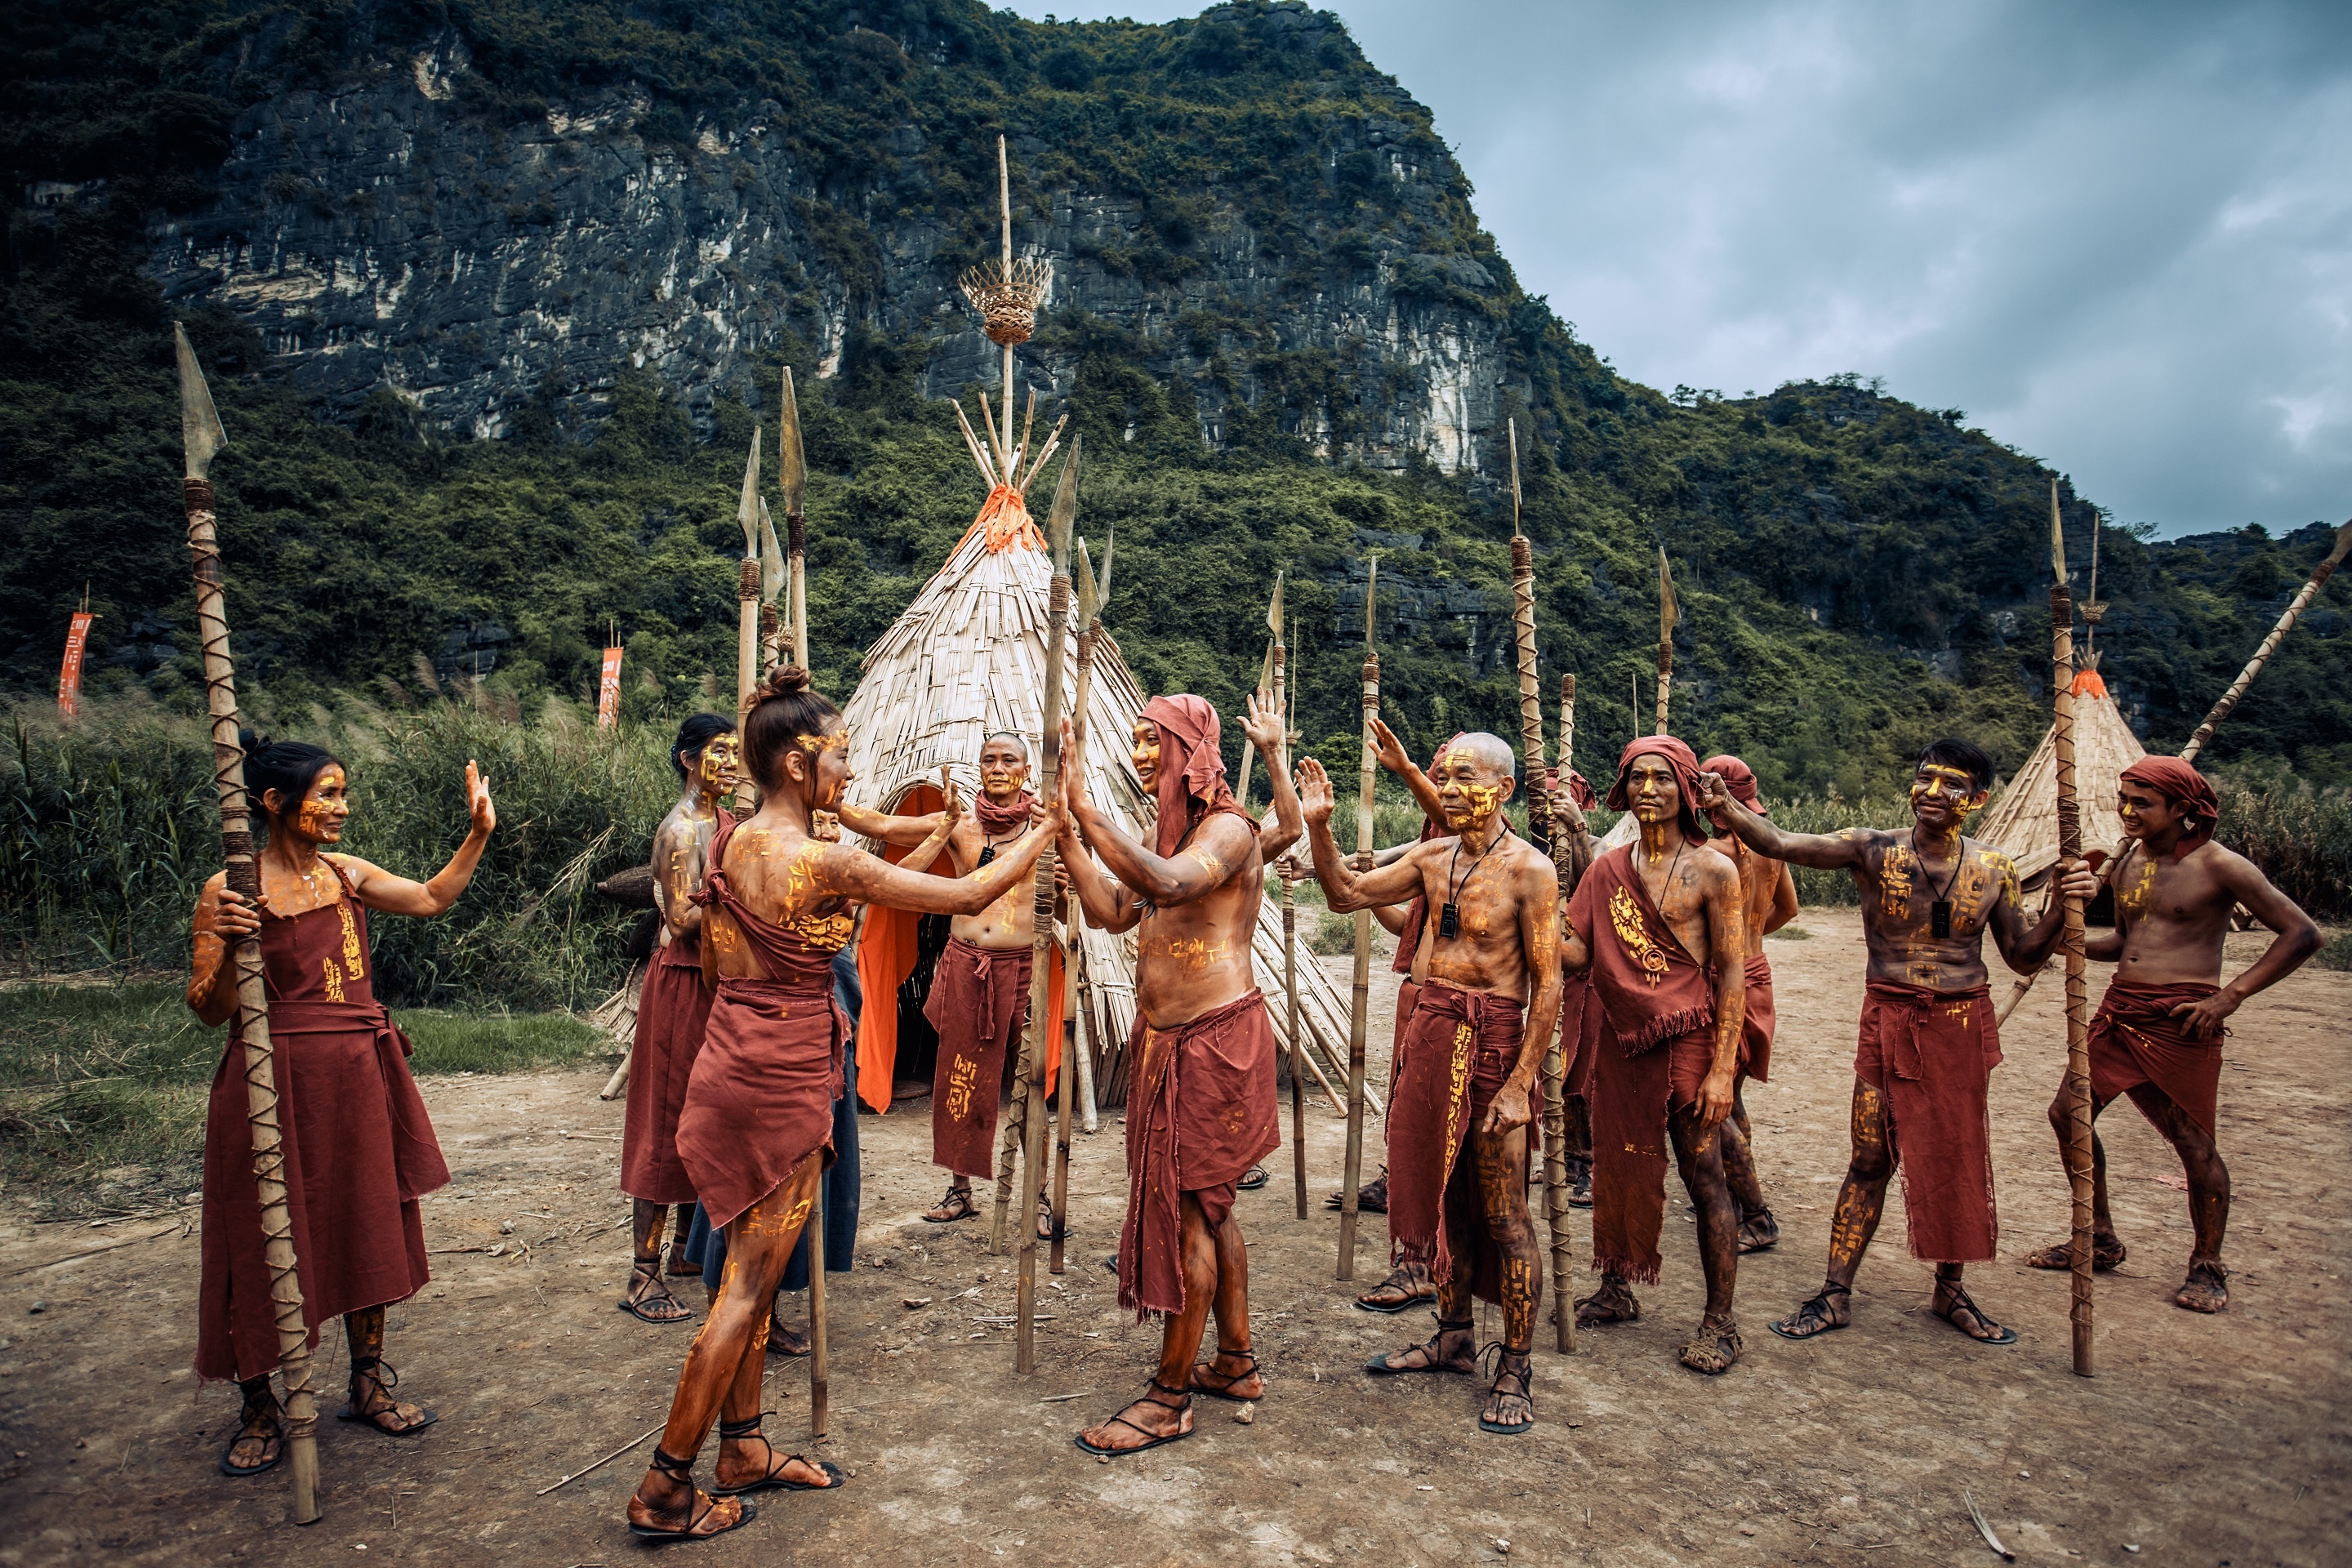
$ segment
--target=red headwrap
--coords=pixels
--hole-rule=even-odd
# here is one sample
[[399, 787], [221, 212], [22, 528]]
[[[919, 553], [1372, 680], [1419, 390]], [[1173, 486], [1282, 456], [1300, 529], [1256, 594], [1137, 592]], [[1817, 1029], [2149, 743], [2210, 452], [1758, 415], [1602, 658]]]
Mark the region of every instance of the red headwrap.
[[1700, 764], [1701, 772], [1716, 773], [1721, 778], [1728, 793], [1744, 806], [1759, 816], [1769, 816], [1759, 795], [1756, 778], [1751, 769], [1738, 756], [1726, 753], [1711, 757]]
[[1652, 754], [1664, 759], [1675, 773], [1680, 793], [1679, 818], [1685, 837], [1701, 841], [1710, 837], [1696, 808], [1698, 766], [1694, 753], [1686, 743], [1672, 736], [1655, 735], [1639, 738], [1628, 744], [1621, 754], [1618, 775], [1604, 803], [1612, 811], [1630, 810], [1627, 774], [1635, 758]]
[[2218, 822], [2218, 798], [2210, 783], [2190, 763], [2172, 756], [2146, 756], [2122, 771], [2121, 778], [2164, 795], [2191, 818], [2175, 851], [2176, 858], [2184, 856], [2210, 838]]
[[[1598, 804], [1599, 798], [1590, 783], [1580, 772], [1571, 767], [1569, 772], [1570, 795], [1580, 811], [1589, 811]], [[1545, 786], [1548, 794], [1559, 788], [1559, 768], [1554, 766], [1545, 769]]]
[[1159, 728], [1162, 747], [1156, 774], [1157, 831], [1155, 853], [1163, 859], [1173, 856], [1192, 820], [1192, 802], [1199, 802], [1201, 821], [1219, 812], [1231, 812], [1255, 829], [1255, 826], [1237, 804], [1227, 783], [1221, 751], [1221, 724], [1213, 706], [1196, 695], [1157, 696], [1143, 706], [1139, 716]]

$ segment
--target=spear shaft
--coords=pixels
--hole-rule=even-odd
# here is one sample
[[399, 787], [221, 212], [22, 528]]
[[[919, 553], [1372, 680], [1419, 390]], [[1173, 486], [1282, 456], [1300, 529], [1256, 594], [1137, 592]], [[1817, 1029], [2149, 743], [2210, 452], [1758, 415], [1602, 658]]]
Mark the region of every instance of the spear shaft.
[[[2073, 1196], [2073, 1240], [2071, 1311], [2073, 1369], [2080, 1376], [2093, 1376], [2094, 1152], [2089, 1069], [2084, 913], [2082, 899], [2062, 893], [2064, 924], [2061, 944], [2064, 961], [2067, 1038], [2066, 1090], [2070, 1105], [2066, 1155]], [[2055, 754], [2060, 868], [2070, 866], [2082, 858], [2082, 835], [2074, 756], [2073, 608], [2063, 562], [2062, 527], [2056, 480], [2053, 479], [2051, 533], [2054, 580], [2050, 595], [2053, 672], [2053, 748]]]
[[[1568, 1196], [1566, 1094], [1565, 1089], [1567, 1012], [1563, 1006], [1560, 1026], [1548, 1044], [1543, 1061], [1545, 1190], [1558, 1349], [1564, 1353], [1574, 1352], [1572, 1216]], [[1577, 677], [1571, 672], [1561, 677], [1558, 791], [1572, 802], [1571, 776]], [[1564, 915], [1575, 878], [1572, 848], [1557, 816], [1549, 826], [1549, 841], [1555, 867], [1560, 909]]]
[[[316, 1400], [299, 1262], [293, 1244], [274, 1048], [269, 1029], [265, 969], [257, 935], [247, 934], [228, 944], [237, 984], [232, 1045], [241, 1044], [249, 1138], [269, 1286], [269, 1310], [277, 1328], [285, 1394], [285, 1443], [291, 1479], [290, 1521], [309, 1525], [322, 1517], [317, 1503]], [[205, 673], [226, 886], [257, 907], [262, 894], [259, 868], [252, 834], [216, 531], [216, 502], [207, 467], [226, 438], [184, 329], [175, 323], [185, 455], [184, 499]]]
[[2210, 710], [2180, 753], [2181, 760], [2193, 762], [2210, 739], [2219, 725], [2235, 707], [2284, 638], [2352, 550], [2352, 520], [2338, 528], [2334, 547], [2282, 615], [2232, 684]]
[[[1345, 1281], [1353, 1279], [1365, 1119], [1365, 1079], [1371, 942], [1371, 916], [1368, 908], [1356, 913], [1348, 1077], [1348, 1121], [1337, 1279]], [[1371, 869], [1373, 861], [1374, 799], [1377, 763], [1371, 723], [1379, 715], [1380, 664], [1372, 644], [1377, 579], [1377, 559], [1370, 563], [1365, 605], [1365, 658], [1362, 668], [1362, 712], [1356, 868], [1360, 875]]]

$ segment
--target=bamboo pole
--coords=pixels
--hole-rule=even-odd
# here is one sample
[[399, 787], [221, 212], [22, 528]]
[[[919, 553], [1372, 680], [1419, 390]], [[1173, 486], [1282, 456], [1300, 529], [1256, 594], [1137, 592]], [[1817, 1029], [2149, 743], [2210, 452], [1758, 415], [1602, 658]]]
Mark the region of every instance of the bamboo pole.
[[[1079, 973], [1083, 956], [1082, 936], [1084, 910], [1075, 892], [1067, 898], [1067, 941], [1065, 954], [1065, 996], [1061, 1065], [1056, 1110], [1049, 1272], [1057, 1277], [1065, 1272], [1068, 1178], [1078, 1047], [1079, 1005]], [[1092, 657], [1098, 632], [1098, 622], [1091, 614], [1081, 616], [1087, 623], [1077, 640], [1073, 699], [1074, 739], [1083, 748], [1084, 722], [1090, 697]]]
[[[1665, 552], [1662, 544], [1659, 549], [1660, 607], [1660, 633], [1657, 652], [1657, 688], [1655, 704], [1655, 735], [1669, 734], [1668, 725], [1673, 660], [1672, 632], [1679, 618], [1678, 605], [1671, 581]], [[1638, 672], [1635, 677], [1636, 700], [1638, 711]]]
[[[1548, 1044], [1542, 1064], [1545, 1190], [1558, 1348], [1563, 1354], [1574, 1352], [1572, 1208], [1569, 1202], [1566, 1157], [1565, 1016]], [[1572, 673], [1561, 676], [1558, 792], [1572, 801], [1571, 773], [1577, 677]], [[1571, 848], [1556, 817], [1549, 829], [1563, 920], [1574, 877]]]
[[738, 721], [747, 717], [752, 693], [760, 679], [757, 666], [759, 647], [760, 572], [758, 534], [761, 431], [756, 426], [739, 500], [739, 521], [744, 531], [745, 551], [739, 573]]
[[[1035, 1371], [1034, 1333], [1036, 1228], [1034, 1219], [1040, 1192], [1045, 1146], [1045, 1073], [1049, 1044], [1045, 1037], [1049, 1007], [1056, 850], [1050, 844], [1038, 861], [1034, 879], [1033, 964], [1029, 1023], [1024, 1035], [1022, 1076], [1026, 1088], [1022, 1112], [1021, 1242], [1016, 1270], [1015, 1372], [1025, 1375]], [[1070, 547], [1083, 437], [1074, 437], [1072, 452], [1064, 464], [1047, 527], [1055, 568], [1049, 595], [1047, 652], [1044, 695], [1040, 799], [1056, 800], [1059, 789], [1060, 738], [1067, 626], [1071, 612]]]
[[[1288, 1043], [1291, 1086], [1291, 1115], [1297, 1218], [1308, 1218], [1307, 1170], [1304, 1113], [1307, 1056], [1300, 1034], [1296, 944], [1296, 910], [1294, 895], [1297, 846], [1276, 865], [1283, 919], [1286, 1007], [1286, 1038]], [[1276, 768], [1288, 773], [1287, 752], [1291, 740], [1286, 647], [1278, 636], [1275, 653], [1273, 694], [1276, 710], [1283, 725], [1283, 741]]]
[[[1009, 195], [1009, 169], [1004, 135], [999, 134], [999, 152], [1002, 277], [1009, 281], [1013, 277], [1013, 253]], [[1009, 455], [1013, 446], [1013, 386], [1014, 346], [1010, 342], [1002, 344], [1002, 367], [1003, 437], [1000, 449]], [[1010, 483], [1013, 470], [1009, 460], [1004, 467]]]
[[829, 1346], [827, 1338], [824, 1178], [820, 1174], [817, 1196], [805, 1228], [810, 1243], [809, 1321], [812, 1432], [814, 1437], [824, 1438], [829, 1433]]
[[[1366, 1053], [1371, 946], [1370, 909], [1357, 911], [1348, 1067], [1348, 1121], [1337, 1279], [1353, 1279], [1364, 1131]], [[1365, 605], [1365, 658], [1362, 668], [1362, 712], [1356, 868], [1360, 874], [1371, 869], [1377, 758], [1370, 723], [1379, 716], [1379, 661], [1373, 644], [1378, 556], [1370, 562]]]
[[[2073, 1191], [2073, 1273], [2071, 1311], [2073, 1369], [2078, 1376], [2093, 1376], [2094, 1152], [2089, 1076], [2085, 935], [2083, 900], [2063, 893], [2064, 928], [2061, 944], [2064, 963], [2068, 1053], [2065, 1078], [2070, 1107], [2066, 1160]], [[2053, 674], [2053, 742], [2055, 753], [2060, 865], [2068, 867], [2082, 858], [2080, 810], [2076, 789], [2072, 682], [2074, 679], [2073, 606], [2066, 577], [2057, 484], [2053, 478], [2051, 489], [2051, 545], [2054, 580], [2050, 595]]]
[[[285, 1395], [284, 1443], [291, 1483], [290, 1522], [312, 1524], [322, 1516], [317, 1501], [316, 1401], [299, 1260], [293, 1246], [274, 1048], [269, 1028], [265, 971], [257, 935], [245, 935], [229, 945], [236, 979], [236, 1010], [231, 1038], [241, 1043], [251, 1154]], [[252, 835], [217, 539], [215, 490], [208, 477], [209, 462], [226, 444], [225, 434], [184, 328], [174, 322], [184, 454], [184, 500], [205, 674], [226, 885], [257, 907], [262, 895], [259, 868]]]
[[2218, 726], [2234, 708], [2309, 604], [2324, 587], [2352, 550], [2352, 520], [2339, 526], [2332, 550], [2292, 601], [2231, 685], [2213, 706], [2180, 752], [2181, 760], [2193, 762], [2211, 738]]

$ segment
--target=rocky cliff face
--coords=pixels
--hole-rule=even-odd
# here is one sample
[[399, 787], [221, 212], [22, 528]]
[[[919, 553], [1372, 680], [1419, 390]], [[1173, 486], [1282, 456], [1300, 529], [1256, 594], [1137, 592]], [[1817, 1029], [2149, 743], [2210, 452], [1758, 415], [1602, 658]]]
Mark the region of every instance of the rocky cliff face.
[[[955, 287], [975, 216], [928, 199], [942, 161], [992, 175], [992, 137], [945, 149], [911, 116], [863, 153], [864, 177], [847, 184], [806, 167], [787, 144], [794, 106], [766, 98], [682, 120], [631, 86], [506, 117], [482, 111], [467, 47], [446, 33], [423, 47], [347, 59], [335, 85], [271, 96], [241, 113], [210, 205], [149, 226], [151, 268], [173, 298], [225, 307], [260, 331], [275, 358], [270, 373], [347, 412], [387, 387], [430, 420], [473, 437], [499, 437], [536, 401], [576, 436], [591, 433], [623, 366], [653, 370], [706, 422], [712, 398], [772, 398], [765, 365], [805, 344], [826, 377], [859, 331], [919, 345], [927, 395], [997, 381], [996, 356]], [[1187, 172], [1188, 199], [1172, 207], [1074, 182], [1036, 188], [1017, 215], [1015, 250], [1051, 260], [1052, 289], [1018, 374], [1045, 398], [1069, 390], [1084, 344], [1072, 323], [1117, 332], [1150, 374], [1190, 388], [1204, 440], [1222, 446], [1239, 408], [1252, 409], [1325, 455], [1398, 468], [1418, 453], [1446, 472], [1477, 462], [1514, 376], [1503, 333], [1517, 290], [1497, 260], [1412, 248], [1468, 206], [1462, 175], [1417, 105], [1374, 79], [1360, 113], [1316, 130], [1328, 203], [1278, 212], [1284, 255], [1267, 244], [1265, 204], [1248, 209], [1219, 189], [1215, 169]], [[1292, 3], [1246, 11], [1258, 34], [1300, 46], [1349, 45], [1336, 20]], [[918, 66], [941, 47], [913, 28], [898, 37], [857, 30]], [[1015, 120], [1015, 169], [1047, 150]], [[1367, 196], [1386, 217], [1364, 221]]]

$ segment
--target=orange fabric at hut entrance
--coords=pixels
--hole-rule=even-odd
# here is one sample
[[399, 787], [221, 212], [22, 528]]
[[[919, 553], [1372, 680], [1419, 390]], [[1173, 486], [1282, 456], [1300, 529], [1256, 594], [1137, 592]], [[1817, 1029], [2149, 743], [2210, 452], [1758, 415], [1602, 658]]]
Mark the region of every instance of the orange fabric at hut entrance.
[[[919, 916], [912, 911], [870, 908], [858, 950], [857, 963], [864, 1001], [856, 1037], [859, 1096], [877, 1113], [888, 1112], [898, 1043], [898, 989], [913, 971], [918, 952]], [[1064, 957], [1059, 944], [1052, 948], [1047, 1022], [1047, 1090], [1050, 1095], [1057, 1084], [1064, 1013]], [[943, 803], [936, 784], [920, 784], [909, 791], [893, 809], [899, 815], [921, 816], [940, 809]], [[943, 851], [929, 868], [930, 875], [955, 878], [953, 857]], [[883, 847], [883, 858], [895, 864], [908, 852], [905, 847]]]

